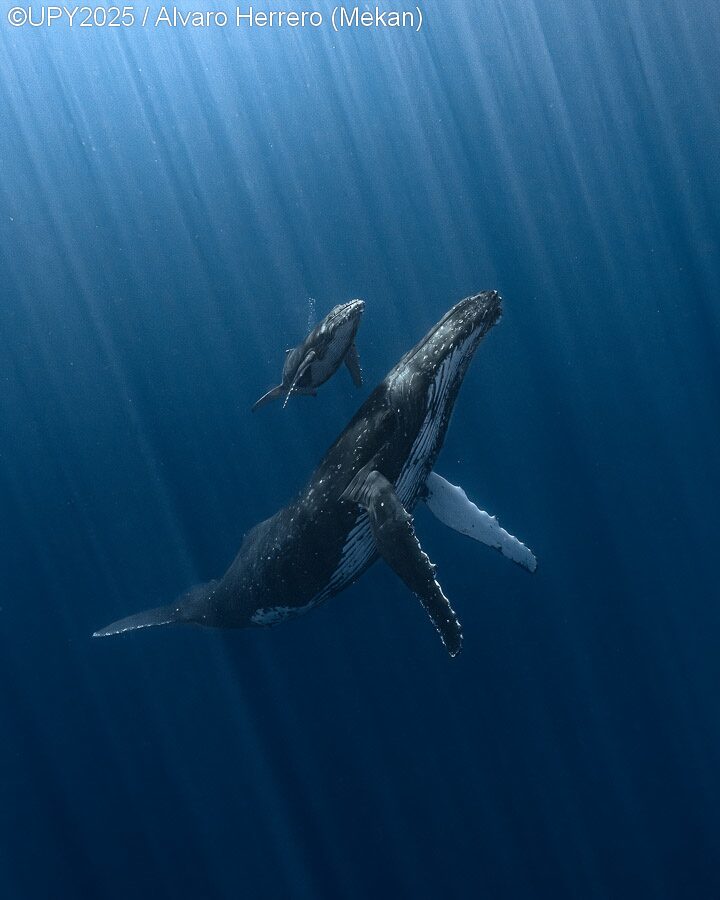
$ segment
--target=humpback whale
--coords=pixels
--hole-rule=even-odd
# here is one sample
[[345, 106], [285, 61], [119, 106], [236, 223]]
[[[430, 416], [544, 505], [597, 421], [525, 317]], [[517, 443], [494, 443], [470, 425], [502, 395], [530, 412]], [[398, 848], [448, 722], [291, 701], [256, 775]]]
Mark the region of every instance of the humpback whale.
[[501, 298], [494, 290], [467, 297], [450, 309], [419, 343], [404, 356], [366, 400], [326, 454], [296, 499], [248, 532], [235, 559], [222, 578], [192, 588], [175, 603], [129, 616], [94, 633], [99, 638], [140, 628], [175, 623], [192, 623], [215, 627], [269, 626], [314, 608], [352, 584], [377, 558], [382, 557], [420, 600], [451, 656], [458, 654], [462, 639], [459, 621], [435, 576], [435, 569], [419, 543], [413, 527], [412, 512], [421, 500], [445, 524], [497, 549], [529, 571], [535, 570], [535, 557], [526, 546], [500, 527], [496, 519], [476, 507], [462, 491], [432, 471], [442, 446], [461, 383], [479, 343], [501, 316]]
[[355, 337], [365, 305], [362, 300], [356, 299], [343, 304], [335, 306], [317, 326], [313, 328], [303, 342], [295, 348], [286, 351], [281, 383], [259, 398], [252, 406], [252, 412], [274, 399], [285, 396], [284, 406], [292, 393], [315, 395], [317, 388], [330, 378], [344, 361], [356, 386], [363, 386], [359, 358], [355, 343]]

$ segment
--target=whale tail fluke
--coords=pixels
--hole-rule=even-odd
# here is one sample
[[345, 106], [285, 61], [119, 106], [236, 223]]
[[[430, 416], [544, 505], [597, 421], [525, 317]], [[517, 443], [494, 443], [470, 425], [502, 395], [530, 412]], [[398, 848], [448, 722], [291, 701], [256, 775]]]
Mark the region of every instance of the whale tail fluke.
[[165, 625], [184, 620], [176, 603], [163, 606], [154, 608], [126, 617], [94, 632], [93, 637], [103, 637], [115, 635], [130, 631], [148, 627]]
[[92, 637], [106, 637], [144, 628], [179, 623], [211, 624], [209, 613], [209, 605], [219, 584], [216, 579], [193, 586], [173, 603], [143, 611], [119, 620], [95, 632]]

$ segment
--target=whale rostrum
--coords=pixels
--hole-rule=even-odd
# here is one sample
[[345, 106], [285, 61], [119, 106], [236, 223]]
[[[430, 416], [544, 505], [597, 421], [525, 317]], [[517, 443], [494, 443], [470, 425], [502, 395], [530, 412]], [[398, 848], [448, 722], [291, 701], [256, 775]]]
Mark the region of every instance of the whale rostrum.
[[468, 499], [463, 491], [433, 473], [460, 387], [479, 343], [501, 316], [501, 297], [493, 290], [470, 296], [452, 307], [415, 347], [407, 352], [363, 404], [328, 451], [297, 498], [248, 532], [235, 558], [221, 579], [194, 587], [173, 604], [132, 615], [94, 633], [99, 637], [156, 625], [189, 623], [222, 628], [272, 625], [316, 607], [354, 582], [377, 558], [382, 558], [417, 596], [436, 627], [450, 656], [456, 656], [463, 642], [459, 622], [435, 575], [435, 568], [419, 544], [411, 516], [419, 501], [426, 501], [430, 510], [446, 525], [496, 549], [532, 572], [536, 564], [532, 552]]

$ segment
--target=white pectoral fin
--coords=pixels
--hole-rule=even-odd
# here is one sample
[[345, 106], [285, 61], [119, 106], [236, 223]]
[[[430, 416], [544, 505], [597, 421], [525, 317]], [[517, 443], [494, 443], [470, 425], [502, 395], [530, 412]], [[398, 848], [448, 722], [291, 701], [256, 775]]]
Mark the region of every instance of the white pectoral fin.
[[356, 387], [361, 387], [363, 382], [358, 352], [354, 340], [346, 352], [344, 360], [348, 370]]
[[536, 558], [530, 549], [500, 526], [495, 517], [480, 509], [468, 498], [463, 489], [450, 483], [432, 471], [426, 482], [427, 491], [426, 502], [430, 510], [440, 521], [457, 531], [498, 550], [505, 556], [533, 573], [537, 566]]
[[308, 391], [300, 391], [297, 386], [302, 377], [317, 355], [314, 350], [310, 350], [298, 367], [289, 390], [288, 391], [283, 406], [283, 410], [287, 405], [288, 401], [292, 393], [296, 392], [301, 392], [305, 393]]

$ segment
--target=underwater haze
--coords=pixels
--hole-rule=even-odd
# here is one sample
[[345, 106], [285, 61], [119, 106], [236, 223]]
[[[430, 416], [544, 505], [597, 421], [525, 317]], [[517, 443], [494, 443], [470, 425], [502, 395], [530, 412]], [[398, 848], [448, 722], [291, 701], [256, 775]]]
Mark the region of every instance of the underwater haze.
[[[256, 10], [320, 10], [322, 26], [235, 26], [235, 6], [218, 0], [232, 21], [226, 27], [12, 25], [7, 1], [0, 18], [0, 896], [11, 900], [42, 898], [536, 899], [720, 898], [720, 523], [720, 5], [714, 0], [421, 0], [422, 27], [331, 27], [332, 2], [253, 3]], [[325, 605], [273, 629], [223, 630], [173, 626], [96, 640], [91, 633], [117, 618], [171, 601], [191, 585], [222, 575], [249, 529], [291, 500], [371, 389], [457, 300], [490, 288], [503, 294], [503, 318], [484, 340], [465, 379], [436, 469], [533, 549], [540, 563], [534, 576], [416, 509], [415, 528], [464, 627], [464, 651], [451, 660], [417, 600], [383, 562]], [[367, 304], [357, 338], [365, 385], [356, 389], [344, 367], [318, 391], [250, 413], [251, 404], [280, 379], [284, 356], [333, 305], [358, 297]]]

